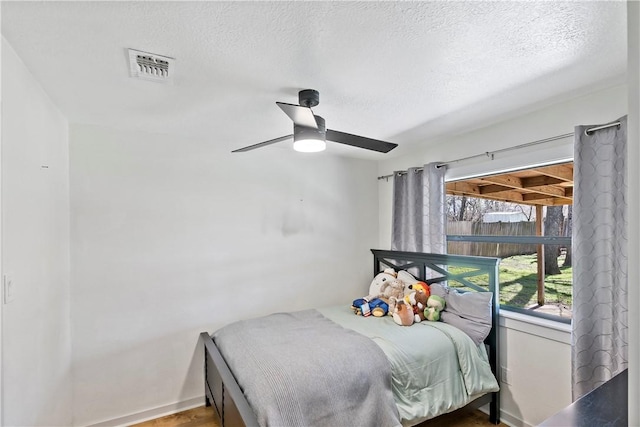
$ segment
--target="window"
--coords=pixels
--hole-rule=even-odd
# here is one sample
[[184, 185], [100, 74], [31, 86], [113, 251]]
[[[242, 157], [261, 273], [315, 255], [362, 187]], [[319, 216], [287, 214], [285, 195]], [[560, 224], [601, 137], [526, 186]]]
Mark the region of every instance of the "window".
[[500, 297], [501, 308], [566, 322], [571, 322], [572, 301], [571, 231], [573, 184], [573, 163], [564, 163], [447, 183], [447, 250], [452, 254], [500, 257]]

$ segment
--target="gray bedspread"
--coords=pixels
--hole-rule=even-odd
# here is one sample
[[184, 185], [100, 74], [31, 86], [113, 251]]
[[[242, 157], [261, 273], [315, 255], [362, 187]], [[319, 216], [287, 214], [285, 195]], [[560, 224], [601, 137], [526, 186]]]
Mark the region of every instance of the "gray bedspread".
[[[400, 420], [392, 392], [391, 366], [383, 351], [367, 337], [334, 323], [315, 310], [306, 310], [298, 312], [273, 314], [262, 318], [236, 322], [222, 328], [212, 335], [214, 340], [232, 371], [255, 413], [261, 426], [332, 426], [400, 426]], [[341, 348], [340, 352], [332, 351], [337, 347]]]

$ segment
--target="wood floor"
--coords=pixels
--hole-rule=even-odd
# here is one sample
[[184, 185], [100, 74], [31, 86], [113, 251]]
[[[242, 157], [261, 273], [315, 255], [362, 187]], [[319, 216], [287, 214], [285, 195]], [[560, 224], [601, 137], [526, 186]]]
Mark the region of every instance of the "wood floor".
[[171, 415], [153, 420], [137, 424], [135, 424], [135, 427], [195, 427], [214, 426], [219, 427], [218, 419], [213, 408], [204, 406], [181, 412]]
[[[135, 425], [135, 427], [202, 427], [206, 426], [213, 427], [219, 427], [219, 423], [212, 407], [205, 407], [201, 407], [160, 418]], [[425, 422], [416, 427], [471, 427], [494, 426], [489, 423], [487, 415], [477, 410], [471, 411], [462, 409]], [[499, 427], [507, 427], [507, 425], [500, 423]]]

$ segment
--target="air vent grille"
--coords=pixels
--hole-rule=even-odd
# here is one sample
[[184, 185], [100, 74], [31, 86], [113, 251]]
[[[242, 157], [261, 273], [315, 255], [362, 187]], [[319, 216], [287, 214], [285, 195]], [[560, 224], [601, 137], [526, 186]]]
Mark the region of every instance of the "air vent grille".
[[175, 60], [172, 58], [132, 49], [128, 49], [129, 56], [131, 77], [136, 78], [165, 83], [172, 83], [175, 65]]

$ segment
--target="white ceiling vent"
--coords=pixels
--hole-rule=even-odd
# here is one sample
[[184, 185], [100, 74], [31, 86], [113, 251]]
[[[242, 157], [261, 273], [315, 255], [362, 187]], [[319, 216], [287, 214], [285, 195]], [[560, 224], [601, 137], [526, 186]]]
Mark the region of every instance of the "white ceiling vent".
[[129, 57], [130, 73], [131, 77], [165, 83], [172, 83], [175, 66], [175, 62], [174, 58], [167, 57], [146, 52], [139, 51], [132, 49], [128, 49]]

